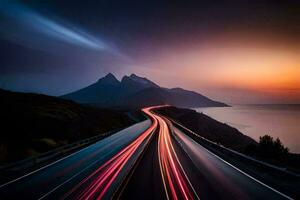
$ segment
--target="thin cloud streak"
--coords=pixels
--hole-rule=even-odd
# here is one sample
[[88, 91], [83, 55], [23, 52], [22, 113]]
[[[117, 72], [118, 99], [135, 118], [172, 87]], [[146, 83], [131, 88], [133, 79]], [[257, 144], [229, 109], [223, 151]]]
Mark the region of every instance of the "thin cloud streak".
[[[6, 26], [1, 26], [0, 31], [1, 35], [12, 41], [16, 42], [20, 42], [22, 45], [27, 44], [28, 46], [32, 45], [33, 40], [38, 39], [34, 37], [37, 34], [45, 37], [50, 38], [66, 43], [89, 49], [96, 50], [102, 50], [110, 52], [116, 53], [117, 51], [108, 45], [104, 41], [93, 36], [83, 31], [76, 29], [75, 27], [63, 25], [63, 23], [56, 22], [45, 17], [39, 14], [33, 10], [26, 6], [16, 2], [9, 1], [8, 3], [3, 3], [0, 6], [0, 12], [3, 16], [8, 18], [12, 21], [16, 23], [12, 26], [4, 27]], [[25, 30], [21, 29], [25, 27]]]

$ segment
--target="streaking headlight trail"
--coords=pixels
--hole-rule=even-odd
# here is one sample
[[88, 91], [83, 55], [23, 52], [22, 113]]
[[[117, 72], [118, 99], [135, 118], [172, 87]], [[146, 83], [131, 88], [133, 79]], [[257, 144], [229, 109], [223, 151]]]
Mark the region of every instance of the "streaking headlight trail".
[[[103, 199], [106, 193], [113, 183], [121, 171], [128, 161], [133, 155], [143, 142], [149, 140], [149, 136], [153, 133], [156, 128], [158, 123], [157, 119], [150, 117], [152, 121], [152, 125], [142, 134], [130, 144], [124, 148], [118, 153], [106, 162], [90, 175], [83, 180], [70, 191], [65, 195], [63, 199], [67, 199], [72, 195], [71, 199], [87, 200], [88, 199]], [[142, 110], [148, 114], [150, 110], [147, 108]], [[84, 188], [81, 192], [80, 188], [84, 185]]]
[[169, 130], [166, 122], [162, 117], [156, 116], [159, 122], [160, 126], [159, 136], [158, 143], [158, 147], [159, 161], [161, 173], [166, 193], [168, 199], [199, 199], [199, 198], [182, 167], [173, 146], [171, 139]]

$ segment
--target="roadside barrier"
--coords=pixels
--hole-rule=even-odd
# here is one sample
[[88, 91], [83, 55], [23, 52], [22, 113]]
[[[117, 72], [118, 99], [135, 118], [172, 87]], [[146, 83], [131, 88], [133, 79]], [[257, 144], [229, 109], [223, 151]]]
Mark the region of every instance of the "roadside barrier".
[[61, 156], [69, 153], [73, 151], [97, 142], [102, 139], [119, 131], [123, 129], [124, 128], [120, 128], [115, 130], [104, 133], [85, 139], [69, 144], [59, 147], [44, 153], [42, 153], [36, 156], [27, 158], [26, 159], [15, 162], [0, 166], [0, 170], [2, 171], [7, 170], [14, 170], [25, 169], [44, 162], [48, 161], [53, 158]]
[[285, 168], [276, 166], [265, 162], [246, 155], [231, 149], [223, 146], [215, 142], [209, 140], [203, 137], [189, 129], [184, 126], [178, 122], [172, 119], [168, 118], [173, 124], [182, 130], [185, 131], [189, 132], [193, 137], [199, 139], [202, 145], [209, 149], [210, 150], [214, 151], [216, 150], [220, 152], [229, 156], [234, 157], [242, 161], [250, 163], [258, 167], [264, 168], [265, 169], [269, 171], [271, 170], [271, 171], [283, 173], [289, 176], [294, 177], [300, 178], [300, 174], [290, 171]]

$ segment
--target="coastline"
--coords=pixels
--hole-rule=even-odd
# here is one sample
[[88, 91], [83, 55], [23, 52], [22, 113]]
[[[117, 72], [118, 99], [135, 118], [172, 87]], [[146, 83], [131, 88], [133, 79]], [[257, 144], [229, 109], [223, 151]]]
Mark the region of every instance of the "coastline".
[[194, 108], [192, 109], [200, 113], [203, 113], [220, 122], [225, 123], [236, 128], [244, 134], [249, 136], [259, 142], [259, 137], [266, 134], [271, 136], [276, 139], [277, 137], [289, 148], [291, 152], [298, 154], [300, 153], [300, 134], [299, 136], [300, 125], [298, 122], [300, 119], [300, 105], [296, 104], [296, 106], [289, 104], [273, 105], [275, 104], [267, 105], [256, 105], [253, 104], [249, 105], [234, 105], [230, 108], [220, 108], [216, 107], [204, 108]]

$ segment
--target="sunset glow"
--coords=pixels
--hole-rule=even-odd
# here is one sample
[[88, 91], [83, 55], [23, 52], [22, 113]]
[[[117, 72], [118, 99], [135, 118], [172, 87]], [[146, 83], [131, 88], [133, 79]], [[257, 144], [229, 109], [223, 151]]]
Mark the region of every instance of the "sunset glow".
[[[137, 68], [138, 72], [146, 76], [153, 76], [153, 79], [167, 86], [174, 87], [178, 85], [191, 88], [197, 91], [208, 91], [215, 90], [222, 93], [214, 98], [223, 98], [220, 96], [227, 96], [222, 92], [217, 89], [227, 88], [234, 92], [240, 90], [245, 90], [257, 93], [265, 93], [266, 99], [272, 96], [280, 99], [280, 101], [288, 103], [297, 102], [300, 100], [300, 60], [298, 51], [290, 51], [283, 48], [279, 49], [275, 49], [259, 46], [243, 47], [230, 46], [226, 48], [220, 44], [214, 46], [196, 49], [195, 50], [187, 49], [179, 51], [174, 50], [164, 54], [155, 61], [142, 68]], [[252, 100], [246, 103], [256, 103]], [[167, 69], [172, 68], [172, 70]]]
[[[117, 13], [114, 7], [106, 14], [106, 2], [92, 8], [86, 4], [88, 12], [82, 11], [82, 5], [76, 4], [69, 8], [53, 4], [59, 8], [52, 13], [62, 10], [55, 17], [39, 10], [44, 6], [39, 4], [29, 5], [15, 2], [11, 4], [7, 3], [0, 7], [0, 13], [5, 19], [2, 27], [9, 27], [1, 30], [5, 48], [3, 52], [5, 58], [15, 58], [3, 61], [0, 79], [0, 88], [29, 92], [38, 92], [53, 95], [61, 95], [79, 89], [96, 81], [110, 71], [120, 78], [127, 74], [134, 73], [148, 78], [165, 87], [182, 87], [202, 93], [213, 99], [218, 99], [230, 104], [251, 103], [275, 103], [294, 104], [300, 102], [300, 59], [299, 18], [297, 6], [288, 4], [284, 7], [259, 1], [255, 3], [236, 3], [229, 5], [221, 3], [217, 5], [207, 2], [195, 6], [185, 5], [166, 5], [155, 2], [147, 4], [142, 3], [137, 5], [141, 9], [135, 9], [128, 5], [127, 11]], [[82, 26], [76, 26], [76, 20], [67, 13], [80, 12]], [[27, 21], [34, 21], [34, 25]]]

